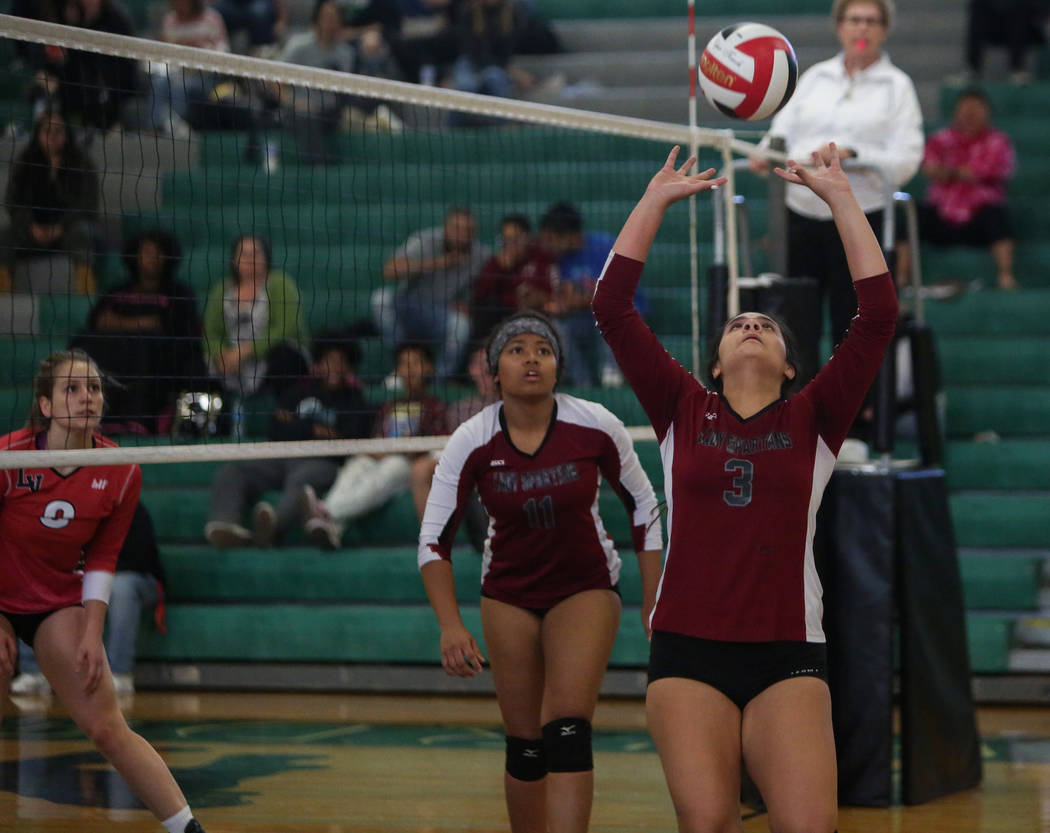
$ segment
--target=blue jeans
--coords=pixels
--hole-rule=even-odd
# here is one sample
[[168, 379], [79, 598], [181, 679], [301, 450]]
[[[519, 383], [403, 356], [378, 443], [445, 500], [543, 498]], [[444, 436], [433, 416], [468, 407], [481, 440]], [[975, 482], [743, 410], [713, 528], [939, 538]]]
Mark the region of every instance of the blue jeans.
[[[156, 580], [151, 574], [128, 571], [117, 571], [114, 576], [107, 615], [106, 649], [112, 673], [132, 673], [134, 664], [137, 636], [143, 610], [153, 608], [160, 598]], [[20, 641], [20, 673], [39, 673], [39, 668], [31, 647]]]
[[456, 373], [463, 358], [469, 336], [470, 318], [452, 305], [430, 302], [410, 292], [399, 291], [395, 286], [387, 285], [376, 288], [371, 298], [373, 316], [385, 345], [391, 348], [406, 339], [429, 345], [435, 357], [435, 377], [442, 380]]
[[183, 69], [172, 67], [165, 71], [150, 74], [150, 88], [149, 107], [152, 126], [156, 129], [166, 129], [173, 120], [172, 113], [182, 120], [186, 120], [191, 101], [202, 101], [214, 86], [215, 79], [212, 74], [193, 69]]

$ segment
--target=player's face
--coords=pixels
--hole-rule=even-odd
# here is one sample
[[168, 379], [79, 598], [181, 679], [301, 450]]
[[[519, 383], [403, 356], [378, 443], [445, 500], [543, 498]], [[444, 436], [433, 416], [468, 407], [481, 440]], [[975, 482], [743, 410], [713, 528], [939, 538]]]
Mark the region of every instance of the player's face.
[[555, 387], [557, 374], [557, 362], [553, 348], [548, 339], [536, 334], [526, 333], [513, 337], [504, 347], [499, 358], [497, 379], [504, 397], [511, 396], [521, 396], [550, 395]]
[[844, 9], [836, 27], [839, 40], [848, 59], [861, 57], [874, 58], [879, 55], [881, 46], [886, 39], [887, 29], [880, 6], [867, 0], [848, 4]]
[[55, 370], [51, 398], [41, 397], [39, 404], [43, 415], [68, 432], [91, 432], [97, 427], [102, 417], [104, 402], [102, 382], [95, 367], [87, 362], [77, 360], [59, 365]]
[[786, 361], [786, 345], [780, 328], [774, 320], [759, 313], [743, 313], [729, 320], [725, 326], [719, 348], [719, 359], [716, 373], [723, 376], [745, 362], [753, 363], [757, 361], [762, 365], [768, 367], [771, 373], [777, 373], [793, 378], [794, 370]]

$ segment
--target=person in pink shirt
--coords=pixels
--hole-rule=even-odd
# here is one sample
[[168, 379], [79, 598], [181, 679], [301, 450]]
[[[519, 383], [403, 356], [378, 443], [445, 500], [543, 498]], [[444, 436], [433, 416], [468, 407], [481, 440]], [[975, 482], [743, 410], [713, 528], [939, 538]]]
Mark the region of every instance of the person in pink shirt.
[[1013, 273], [1013, 236], [1006, 196], [1006, 183], [1015, 170], [1015, 155], [1011, 141], [1005, 133], [991, 126], [990, 104], [985, 93], [975, 87], [962, 92], [956, 102], [952, 124], [932, 134], [927, 140], [922, 170], [929, 182], [925, 201], [919, 208], [920, 234], [921, 240], [941, 245], [989, 246], [995, 261], [998, 287], [1013, 290], [1017, 285]]

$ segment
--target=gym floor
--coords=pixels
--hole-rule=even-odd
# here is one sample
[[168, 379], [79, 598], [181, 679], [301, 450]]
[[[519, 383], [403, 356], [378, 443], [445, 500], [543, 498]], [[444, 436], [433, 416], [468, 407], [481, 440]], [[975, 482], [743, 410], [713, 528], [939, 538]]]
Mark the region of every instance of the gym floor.
[[[135, 728], [161, 750], [208, 833], [491, 833], [508, 829], [502, 797], [503, 740], [496, 703], [491, 697], [140, 692], [122, 705]], [[0, 735], [0, 830], [21, 833], [157, 832], [162, 830], [52, 700], [21, 697], [6, 705]], [[841, 809], [839, 833], [1050, 833], [1050, 708], [984, 707], [978, 712], [985, 768], [983, 786], [915, 807]], [[674, 831], [676, 825], [657, 756], [645, 728], [644, 705], [637, 699], [603, 699], [595, 718], [596, 796], [591, 828], [599, 833], [636, 830]], [[744, 833], [768, 830], [767, 817], [745, 810]]]

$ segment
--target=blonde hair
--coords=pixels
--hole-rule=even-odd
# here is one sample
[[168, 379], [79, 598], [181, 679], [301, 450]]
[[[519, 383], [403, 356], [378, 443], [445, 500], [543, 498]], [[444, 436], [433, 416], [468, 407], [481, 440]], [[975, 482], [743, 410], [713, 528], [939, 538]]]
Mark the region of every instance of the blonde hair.
[[38, 431], [50, 428], [50, 417], [45, 416], [40, 408], [40, 397], [52, 398], [57, 369], [64, 364], [80, 361], [85, 363], [101, 378], [101, 372], [96, 362], [82, 348], [56, 351], [40, 362], [33, 384], [33, 396], [25, 427]]
[[831, 9], [831, 15], [833, 23], [837, 25], [841, 22], [849, 6], [857, 3], [866, 2], [872, 3], [879, 7], [885, 28], [889, 30], [893, 24], [895, 16], [895, 4], [894, 0], [834, 0]]

